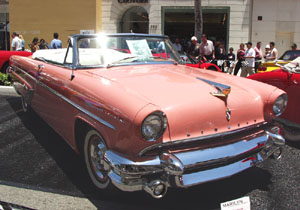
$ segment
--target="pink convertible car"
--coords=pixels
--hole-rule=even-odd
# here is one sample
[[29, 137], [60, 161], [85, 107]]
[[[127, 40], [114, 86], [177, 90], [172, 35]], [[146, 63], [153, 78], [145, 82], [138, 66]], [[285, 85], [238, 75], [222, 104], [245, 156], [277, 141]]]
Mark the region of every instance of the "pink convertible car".
[[[21, 96], [24, 110], [31, 108], [62, 136], [69, 145], [84, 158], [88, 173], [92, 181], [98, 188], [107, 190], [117, 188], [124, 191], [135, 191], [144, 190], [156, 198], [164, 197], [169, 187], [183, 188], [231, 176], [247, 169], [263, 161], [271, 156], [279, 157], [285, 141], [278, 133], [278, 128], [272, 124], [272, 120], [283, 112], [287, 103], [285, 92], [275, 87], [244, 78], [240, 78], [212, 71], [201, 70], [183, 65], [182, 60], [166, 36], [135, 34], [116, 34], [112, 35], [75, 35], [71, 37], [67, 49], [37, 51], [32, 57], [13, 56], [11, 73], [14, 79], [14, 87]], [[164, 47], [162, 52], [158, 52], [153, 49], [153, 43], [159, 43]]]

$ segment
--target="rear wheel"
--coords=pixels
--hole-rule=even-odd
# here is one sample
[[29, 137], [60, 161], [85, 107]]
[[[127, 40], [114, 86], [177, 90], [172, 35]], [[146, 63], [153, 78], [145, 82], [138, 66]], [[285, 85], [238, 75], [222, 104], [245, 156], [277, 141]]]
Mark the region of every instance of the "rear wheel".
[[30, 93], [27, 93], [27, 94], [23, 96], [22, 94], [21, 98], [22, 108], [24, 112], [29, 112], [31, 108], [30, 107], [30, 103], [29, 105], [30, 101], [31, 96]]
[[26, 101], [24, 96], [21, 97], [22, 108], [24, 112], [28, 112], [29, 106], [27, 102]]
[[86, 165], [88, 173], [92, 181], [97, 188], [115, 190], [115, 188], [111, 182], [110, 178], [108, 176], [108, 172], [104, 167], [104, 155], [107, 148], [106, 144], [103, 138], [96, 130], [92, 129], [90, 129], [87, 133], [84, 140], [84, 146], [83, 148], [85, 165]]

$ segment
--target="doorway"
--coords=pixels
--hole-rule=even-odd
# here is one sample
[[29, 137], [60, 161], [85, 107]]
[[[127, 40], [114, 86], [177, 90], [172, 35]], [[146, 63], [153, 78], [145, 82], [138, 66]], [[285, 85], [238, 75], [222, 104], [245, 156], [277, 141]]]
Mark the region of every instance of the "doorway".
[[[162, 33], [169, 36], [173, 42], [176, 36], [182, 40], [189, 41], [192, 36], [194, 36], [194, 11], [193, 7], [162, 7]], [[223, 43], [226, 48], [227, 48], [229, 29], [229, 13], [230, 9], [226, 7], [214, 8], [202, 7], [203, 19], [203, 33], [207, 35], [210, 40], [214, 41], [219, 41]]]
[[278, 52], [278, 57], [279, 57], [287, 50], [291, 50], [292, 38], [291, 40], [292, 36], [292, 33], [284, 33], [278, 32], [277, 34], [276, 32], [276, 37], [275, 48], [277, 48]]
[[120, 32], [123, 33], [146, 33], [146, 35], [149, 31], [149, 19], [147, 11], [142, 7], [132, 7], [125, 12], [120, 23]]

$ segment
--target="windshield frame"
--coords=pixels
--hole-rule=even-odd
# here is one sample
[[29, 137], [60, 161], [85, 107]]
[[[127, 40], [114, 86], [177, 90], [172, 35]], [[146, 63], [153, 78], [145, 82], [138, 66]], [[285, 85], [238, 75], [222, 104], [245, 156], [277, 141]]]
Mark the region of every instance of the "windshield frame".
[[[120, 33], [116, 34], [100, 34], [102, 35], [96, 34], [78, 34], [70, 36], [70, 40], [73, 40], [68, 42], [67, 53], [72, 49], [73, 56], [72, 61], [73, 59], [73, 63], [71, 66], [72, 69], [82, 69], [103, 68], [115, 66], [141, 65], [154, 64], [171, 64], [178, 63], [183, 64], [182, 60], [180, 56], [177, 51], [173, 48], [173, 46], [168, 37], [169, 36], [160, 35], [146, 34], [124, 33]], [[81, 65], [79, 62], [79, 48], [78, 44], [81, 39], [96, 39], [100, 37], [107, 37], [122, 38], [127, 37], [146, 38], [144, 39], [151, 38], [162, 39], [167, 46], [171, 53], [175, 56], [176, 60], [166, 58], [164, 61], [157, 61], [139, 62], [129, 63], [131, 62], [118, 63], [108, 66], [110, 65]], [[70, 64], [64, 63], [65, 67], [70, 67]], [[67, 57], [67, 54], [64, 56]]]

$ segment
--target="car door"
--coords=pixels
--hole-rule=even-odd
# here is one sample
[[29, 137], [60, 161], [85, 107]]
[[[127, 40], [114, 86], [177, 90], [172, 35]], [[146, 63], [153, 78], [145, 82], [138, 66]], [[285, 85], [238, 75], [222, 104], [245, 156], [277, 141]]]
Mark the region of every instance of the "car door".
[[71, 97], [74, 90], [72, 90], [72, 80], [71, 82], [72, 69], [68, 68], [64, 65], [59, 65], [52, 63], [38, 61], [31, 65], [36, 65], [38, 71], [36, 75], [37, 82], [37, 86], [34, 93], [34, 97], [31, 103], [31, 105], [38, 114], [53, 128], [63, 137], [67, 140], [71, 141], [73, 133], [72, 132], [74, 117], [76, 110], [71, 103]]

